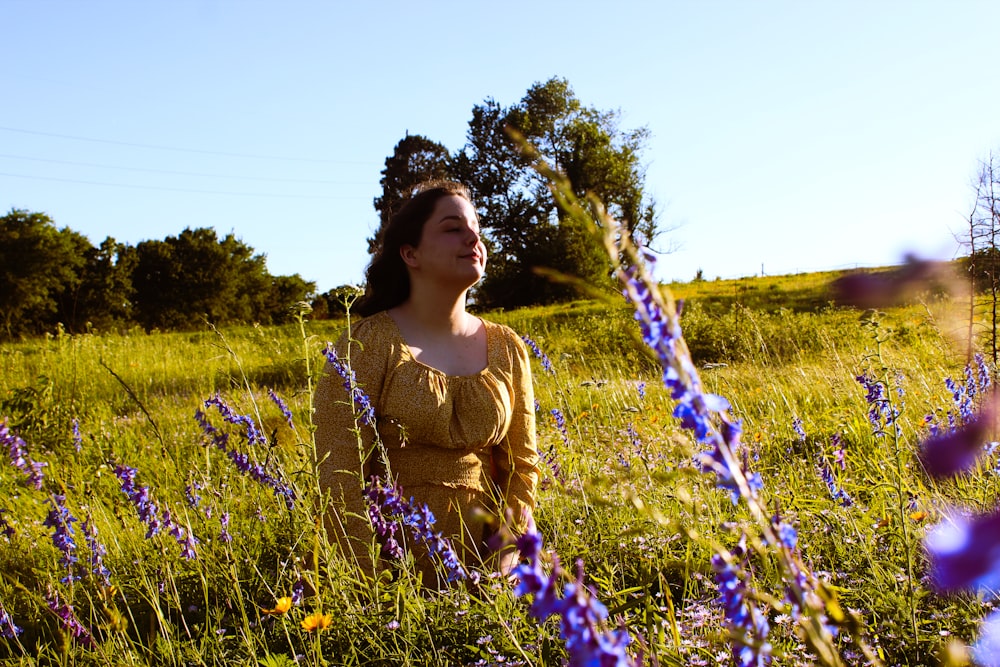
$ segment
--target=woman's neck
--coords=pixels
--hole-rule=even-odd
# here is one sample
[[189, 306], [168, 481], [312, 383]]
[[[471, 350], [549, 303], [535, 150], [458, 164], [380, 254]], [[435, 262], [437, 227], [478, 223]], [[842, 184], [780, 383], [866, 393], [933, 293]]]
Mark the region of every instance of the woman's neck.
[[462, 336], [468, 333], [472, 317], [466, 311], [466, 289], [456, 295], [445, 294], [438, 290], [426, 291], [413, 286], [409, 298], [394, 310], [398, 312], [410, 322], [428, 332], [440, 335]]

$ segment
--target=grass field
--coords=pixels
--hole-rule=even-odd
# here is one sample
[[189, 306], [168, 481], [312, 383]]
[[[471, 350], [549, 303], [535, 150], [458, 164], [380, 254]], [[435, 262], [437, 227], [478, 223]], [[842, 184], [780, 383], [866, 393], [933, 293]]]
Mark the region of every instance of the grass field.
[[[832, 305], [827, 289], [832, 273], [676, 284], [670, 290], [684, 300], [682, 330], [707, 392], [729, 399], [731, 416], [742, 421], [744, 466], [760, 475], [760, 517], [696, 464], [701, 446], [680, 424], [656, 358], [642, 345], [632, 306], [617, 298], [484, 315], [531, 337], [552, 361], [553, 373], [535, 365], [539, 447], [547, 464], [536, 517], [543, 543], [572, 574], [580, 561], [589, 590], [611, 613], [604, 630], [627, 630], [632, 654], [648, 665], [737, 664], [717, 581], [727, 572], [739, 572], [742, 597], [767, 620], [774, 665], [863, 664], [875, 657], [887, 665], [960, 664], [993, 600], [972, 594], [939, 595], [931, 585], [922, 539], [954, 507], [985, 513], [998, 505], [997, 459], [991, 454], [969, 475], [937, 483], [923, 472], [915, 455], [932, 422], [946, 426], [959, 411], [946, 377], [964, 387], [980, 386], [976, 367], [967, 386], [962, 301], [934, 296], [876, 314]], [[557, 665], [568, 655], [556, 618], [540, 623], [529, 614], [530, 596], [515, 598], [514, 583], [485, 571], [478, 585], [460, 584], [439, 593], [422, 592], [405, 562], [372, 584], [360, 580], [320, 535], [310, 416], [311, 391], [322, 368], [324, 342], [337, 340], [343, 321], [311, 322], [306, 315], [300, 325], [183, 333], [62, 335], [0, 346], [0, 416], [7, 417], [10, 458], [0, 473], [0, 656], [9, 664], [32, 665]], [[801, 566], [815, 605], [798, 616], [787, 602], [788, 551]], [[206, 400], [216, 396], [257, 424], [268, 442], [250, 446], [242, 423], [230, 423]], [[820, 658], [810, 640], [809, 621], [818, 615], [840, 632], [826, 641], [839, 658]], [[795, 547], [768, 545], [760, 536], [766, 525], [795, 527]], [[245, 460], [225, 454], [194, 417], [199, 409]], [[865, 396], [875, 382], [885, 394], [876, 407], [899, 411], [888, 425]], [[44, 463], [41, 482], [33, 485], [31, 462]], [[294, 489], [293, 507], [278, 492]], [[269, 390], [291, 411], [289, 421]]]

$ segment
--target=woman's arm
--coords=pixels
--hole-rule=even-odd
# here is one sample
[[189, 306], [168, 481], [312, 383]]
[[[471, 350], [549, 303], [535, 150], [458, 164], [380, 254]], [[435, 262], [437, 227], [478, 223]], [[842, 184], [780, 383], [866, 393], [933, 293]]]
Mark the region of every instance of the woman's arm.
[[509, 342], [511, 347], [512, 365], [512, 415], [507, 435], [494, 452], [494, 464], [497, 468], [506, 510], [510, 510], [512, 526], [518, 533], [524, 529], [535, 505], [535, 493], [538, 480], [538, 454], [536, 441], [534, 396], [529, 355], [526, 345], [511, 331]]

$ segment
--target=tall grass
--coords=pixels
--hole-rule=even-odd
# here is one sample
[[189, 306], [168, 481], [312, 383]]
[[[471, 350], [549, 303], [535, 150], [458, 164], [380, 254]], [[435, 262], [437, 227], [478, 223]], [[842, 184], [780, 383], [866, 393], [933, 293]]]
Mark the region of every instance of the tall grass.
[[[31, 488], [20, 468], [2, 462], [0, 509], [13, 534], [0, 538], [0, 606], [24, 632], [0, 642], [0, 656], [14, 664], [310, 665], [437, 664], [558, 664], [565, 654], [555, 622], [535, 623], [507, 580], [485, 571], [482, 582], [431, 593], [418, 588], [405, 563], [369, 585], [324, 541], [310, 424], [310, 388], [322, 363], [322, 345], [338, 336], [342, 322], [309, 322], [283, 328], [254, 327], [186, 333], [63, 336], [0, 346], [0, 407], [33, 459], [47, 463], [42, 489]], [[743, 424], [748, 459], [763, 478], [768, 504], [797, 526], [802, 559], [834, 594], [827, 611], [852, 619], [886, 664], [929, 664], [954, 640], [973, 642], [984, 602], [972, 596], [943, 597], [931, 593], [920, 541], [945, 506], [994, 507], [999, 495], [993, 459], [961, 481], [931, 482], [913, 456], [929, 415], [954, 409], [943, 378], [958, 377], [965, 361], [952, 345], [948, 299], [935, 299], [872, 315], [830, 305], [819, 282], [807, 276], [746, 280], [674, 286], [687, 298], [681, 324], [708, 391], [728, 398]], [[539, 448], [549, 463], [536, 515], [540, 533], [568, 568], [580, 559], [594, 593], [633, 636], [633, 648], [652, 664], [724, 664], [732, 658], [710, 560], [719, 545], [732, 548], [752, 517], [694, 465], [698, 447], [672, 417], [674, 403], [661, 381], [659, 367], [636, 342], [636, 326], [627, 303], [583, 302], [485, 315], [533, 338], [553, 361], [554, 374], [535, 366]], [[131, 466], [157, 508], [198, 541], [195, 559], [184, 558], [182, 542], [165, 530], [152, 536], [115, 472], [116, 466]], [[236, 448], [296, 490], [293, 509], [210, 444], [193, 415], [202, 409]], [[863, 388], [854, 377], [867, 370], [902, 390], [898, 436], [874, 435]], [[785, 613], [769, 612], [775, 665], [809, 664], [813, 659]], [[77, 562], [67, 571], [45, 519], [57, 495], [73, 515]], [[252, 446], [203, 401], [216, 395], [261, 428], [268, 443]], [[781, 597], [782, 575], [774, 561], [759, 557], [746, 564], [755, 592]], [[93, 574], [83, 521], [96, 527], [110, 581]], [[825, 464], [854, 504], [838, 503], [820, 473]], [[845, 631], [836, 646], [848, 663], [863, 661]], [[291, 427], [267, 390], [286, 400], [293, 417]], [[842, 470], [836, 461], [837, 437], [845, 453]], [[79, 450], [74, 442], [73, 420], [79, 423]], [[87, 634], [73, 635], [72, 617]], [[561, 431], [552, 410], [565, 419]]]

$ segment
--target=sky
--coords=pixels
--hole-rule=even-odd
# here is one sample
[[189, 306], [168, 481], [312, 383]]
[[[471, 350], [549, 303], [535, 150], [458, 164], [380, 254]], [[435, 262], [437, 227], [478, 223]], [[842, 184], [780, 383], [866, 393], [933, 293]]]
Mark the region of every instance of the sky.
[[1000, 146], [1000, 89], [995, 79], [1000, 3], [990, 0], [844, 0], [829, 2], [798, 0], [411, 1], [97, 0], [0, 0], [0, 73], [5, 99], [0, 108], [0, 208], [43, 212], [98, 244], [108, 236], [129, 244], [176, 235], [186, 228], [213, 227], [221, 237], [231, 232], [266, 257], [272, 275], [299, 274], [322, 290], [362, 282], [384, 160], [406, 134], [422, 134], [454, 151], [464, 144], [472, 107], [491, 97], [503, 106], [515, 105], [535, 82], [564, 77], [584, 105], [620, 112], [622, 128], [648, 127], [645, 188], [660, 212], [662, 256], [656, 270], [662, 280], [769, 275], [895, 264], [911, 253], [927, 259], [949, 259], [962, 253], [958, 241], [972, 206], [972, 184], [981, 161]]

